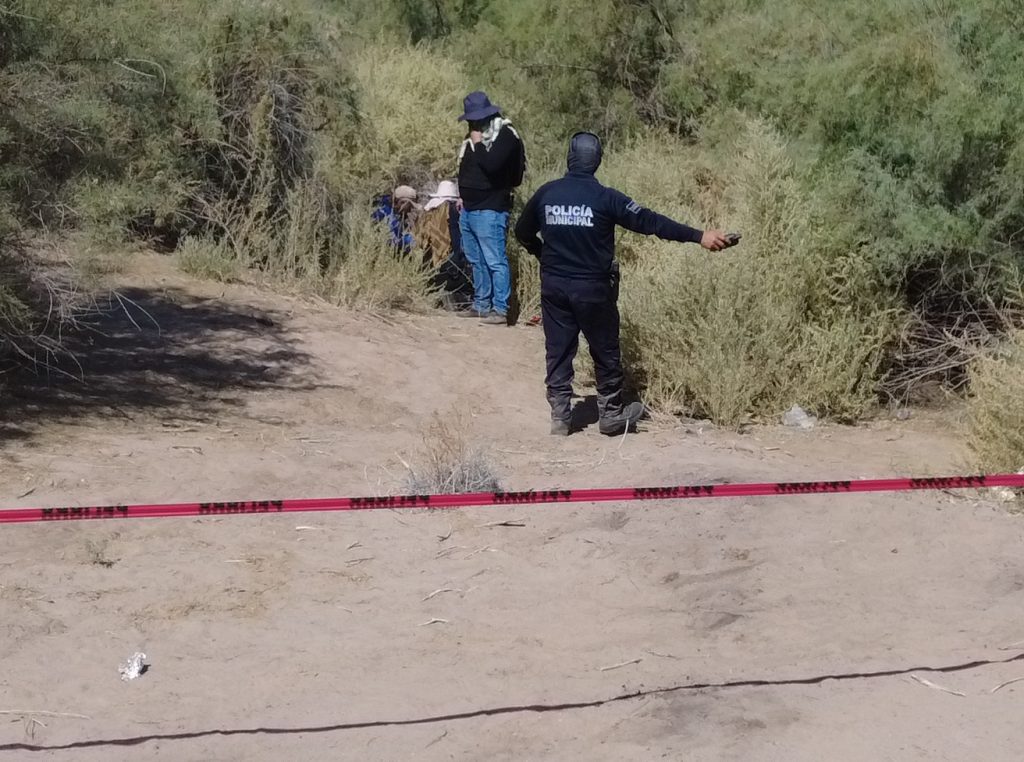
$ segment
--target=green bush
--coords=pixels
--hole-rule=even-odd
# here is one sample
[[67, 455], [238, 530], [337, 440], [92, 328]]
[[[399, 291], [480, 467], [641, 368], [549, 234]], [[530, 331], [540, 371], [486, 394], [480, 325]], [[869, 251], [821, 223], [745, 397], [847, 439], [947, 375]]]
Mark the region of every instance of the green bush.
[[461, 109], [465, 76], [460, 66], [449, 59], [420, 48], [407, 48], [386, 44], [368, 46], [355, 55], [352, 65], [359, 125], [347, 154], [337, 154], [325, 167], [325, 171], [338, 178], [338, 185], [347, 189], [349, 195], [366, 200], [374, 193], [388, 190], [398, 183], [407, 183], [423, 188], [433, 180], [455, 176], [458, 148], [466, 127], [456, 121]]
[[342, 239], [338, 242], [327, 276], [325, 295], [334, 302], [357, 308], [375, 311], [395, 309], [425, 309], [432, 303], [430, 277], [416, 256], [398, 256], [387, 239], [387, 232], [371, 220], [369, 206], [354, 206], [346, 210]]
[[[624, 355], [650, 403], [663, 410], [706, 416], [733, 425], [752, 415], [770, 420], [795, 403], [822, 415], [845, 420], [856, 418], [871, 402], [891, 318], [873, 303], [870, 275], [845, 270], [841, 260], [827, 260], [814, 243], [815, 202], [779, 136], [764, 124], [751, 122], [741, 136], [732, 157], [715, 175], [708, 174], [698, 155], [675, 161], [641, 161], [641, 156], [658, 156], [650, 145], [641, 145], [607, 168], [608, 179], [645, 177], [653, 189], [639, 198], [653, 198], [672, 214], [699, 226], [713, 225], [745, 232], [740, 246], [720, 254], [649, 239], [629, 241], [622, 290]], [[659, 145], [673, 155], [686, 156], [687, 150], [662, 138]]]
[[[737, 228], [745, 235], [742, 246], [718, 257], [627, 235], [622, 237], [624, 340], [632, 376], [653, 404], [736, 422], [750, 416], [770, 418], [796, 401], [826, 417], [855, 418], [880, 394], [907, 399], [922, 383], [962, 384], [971, 347], [1005, 326], [1001, 316], [1018, 291], [1024, 217], [1024, 26], [1015, 0], [882, 0], [868, 5], [819, 0], [656, 0], [509, 0], [330, 0], [135, 0], [0, 0], [0, 230], [79, 229], [105, 240], [141, 239], [167, 249], [180, 248], [183, 267], [227, 279], [251, 268], [350, 305], [379, 308], [425, 304], [427, 277], [412, 261], [393, 257], [368, 219], [370, 199], [400, 181], [422, 187], [455, 173], [460, 98], [471, 89], [485, 88], [522, 130], [531, 161], [519, 200], [563, 168], [566, 139], [578, 128], [598, 130], [606, 141], [605, 179], [653, 208], [697, 225]], [[537, 311], [537, 264], [511, 246], [517, 296], [523, 314]]]
[[967, 419], [968, 442], [979, 470], [990, 473], [1015, 473], [1024, 468], [1024, 333], [1017, 331], [998, 352], [984, 355], [976, 360], [971, 369], [971, 393], [968, 400]]

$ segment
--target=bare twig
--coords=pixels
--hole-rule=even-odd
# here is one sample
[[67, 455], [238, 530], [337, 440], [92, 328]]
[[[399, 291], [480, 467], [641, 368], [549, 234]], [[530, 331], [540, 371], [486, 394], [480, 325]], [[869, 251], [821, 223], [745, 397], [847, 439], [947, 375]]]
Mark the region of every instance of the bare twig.
[[141, 331], [141, 328], [131, 315], [125, 304], [126, 302], [133, 306], [146, 316], [156, 329], [159, 335], [161, 332], [161, 327], [157, 320], [151, 314], [135, 301], [125, 296], [119, 292], [115, 291], [111, 293], [118, 302], [127, 317], [137, 329]]
[[435, 555], [435, 559], [441, 559], [446, 558], [459, 551], [469, 549], [465, 546], [453, 546], [440, 551]]
[[446, 593], [453, 592], [464, 592], [460, 589], [448, 588], [442, 588], [434, 591], [421, 600], [424, 602], [428, 601], [439, 595]]
[[939, 685], [931, 681], [916, 675], [910, 675], [910, 679], [914, 680], [920, 684], [935, 690], [961, 697], [965, 697], [966, 694]]
[[1024, 681], [1024, 677], [1020, 677], [1002, 683], [990, 690], [990, 694], [993, 694], [1006, 687], [1013, 684]]
[[449, 621], [445, 619], [435, 618], [416, 626], [421, 627], [430, 626], [436, 624], [449, 624]]
[[448, 731], [446, 729], [442, 734], [429, 743], [425, 748], [430, 748], [438, 743], [442, 740], [448, 735]]
[[27, 716], [42, 716], [56, 718], [69, 718], [91, 720], [90, 716], [80, 714], [56, 712], [44, 710], [0, 710], [0, 715]]
[[124, 61], [130, 61], [140, 63], [147, 63], [158, 68], [160, 70], [162, 81], [162, 86], [161, 93], [166, 94], [167, 79], [165, 70], [161, 65], [153, 61], [142, 59], [124, 59], [118, 60], [116, 59], [112, 62], [117, 66], [125, 70], [138, 75], [150, 78], [156, 79], [157, 75], [148, 73], [127, 65]]
[[637, 658], [635, 659], [616, 664], [605, 667], [600, 668], [599, 671], [605, 672], [636, 664], [642, 662], [642, 658]]
[[0, 15], [6, 15], [27, 20], [39, 22], [41, 19], [31, 16], [15, 12], [15, 11], [6, 8], [0, 7]]
[[664, 654], [656, 652], [652, 650], [646, 650], [646, 652], [652, 655], [660, 658], [664, 658], [676, 660], [680, 660], [680, 657], [675, 656], [670, 654]]
[[514, 63], [521, 68], [526, 70], [537, 69], [558, 69], [589, 72], [596, 75], [601, 76], [602, 72], [596, 68], [578, 65], [566, 64], [547, 62], [527, 62], [510, 59]]
[[517, 519], [508, 519], [510, 520], [496, 521], [478, 525], [474, 528], [508, 527], [525, 527], [526, 525], [523, 520]]
[[479, 554], [486, 552], [498, 552], [497, 549], [488, 546], [476, 550], [467, 555], [464, 560], [467, 560]]

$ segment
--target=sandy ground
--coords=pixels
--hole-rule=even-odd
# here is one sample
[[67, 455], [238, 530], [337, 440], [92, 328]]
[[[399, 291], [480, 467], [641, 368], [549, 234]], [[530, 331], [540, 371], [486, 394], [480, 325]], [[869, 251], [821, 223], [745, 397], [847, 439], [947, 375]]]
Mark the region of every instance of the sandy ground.
[[[993, 689], [1024, 674], [1024, 592], [1023, 523], [987, 494], [939, 492], [641, 504], [154, 520], [0, 527], [0, 758], [71, 760], [451, 760], [1020, 760], [1024, 682]], [[594, 426], [564, 441], [547, 436], [540, 329], [492, 327], [441, 315], [387, 319], [357, 316], [244, 287], [197, 283], [177, 274], [169, 261], [151, 255], [120, 278], [135, 321], [114, 317], [80, 347], [88, 385], [54, 378], [51, 388], [6, 399], [0, 453], [0, 507], [378, 494], [401, 491], [404, 462], [416, 463], [431, 416], [463, 414], [468, 434], [492, 455], [505, 488], [665, 485], [696, 482], [946, 474], [964, 468], [950, 416], [798, 431], [760, 427], [740, 435], [698, 425], [662, 425], [625, 440], [599, 437]], [[116, 667], [137, 649], [147, 653], [150, 669], [137, 681], [121, 682]]]

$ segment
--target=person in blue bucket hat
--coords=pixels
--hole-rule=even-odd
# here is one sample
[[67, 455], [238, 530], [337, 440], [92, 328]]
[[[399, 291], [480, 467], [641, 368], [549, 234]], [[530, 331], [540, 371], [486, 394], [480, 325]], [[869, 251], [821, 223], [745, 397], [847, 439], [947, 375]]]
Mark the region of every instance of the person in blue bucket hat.
[[458, 120], [468, 122], [468, 133], [459, 150], [458, 183], [463, 210], [459, 222], [464, 251], [473, 271], [474, 300], [472, 309], [462, 314], [488, 324], [507, 325], [511, 292], [511, 275], [506, 250], [506, 239], [514, 191], [522, 182], [525, 171], [526, 159], [523, 141], [510, 122], [483, 91], [475, 91], [465, 97], [463, 113]]

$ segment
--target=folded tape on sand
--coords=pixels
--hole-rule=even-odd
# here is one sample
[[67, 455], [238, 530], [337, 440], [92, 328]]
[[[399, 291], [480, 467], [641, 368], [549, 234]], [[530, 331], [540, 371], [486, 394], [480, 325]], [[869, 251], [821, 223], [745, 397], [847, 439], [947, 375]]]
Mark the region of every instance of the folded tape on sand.
[[302, 512], [475, 507], [569, 503], [621, 502], [707, 498], [724, 498], [905, 491], [1024, 487], [1024, 474], [995, 474], [993, 475], [794, 482], [748, 483], [588, 489], [507, 491], [477, 493], [271, 500], [37, 508], [0, 509], [0, 524], [75, 520], [266, 514]]

